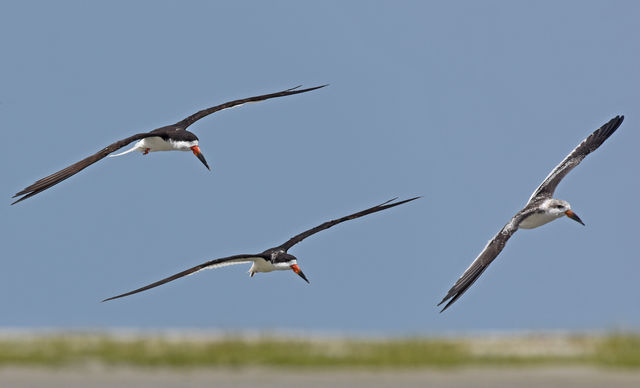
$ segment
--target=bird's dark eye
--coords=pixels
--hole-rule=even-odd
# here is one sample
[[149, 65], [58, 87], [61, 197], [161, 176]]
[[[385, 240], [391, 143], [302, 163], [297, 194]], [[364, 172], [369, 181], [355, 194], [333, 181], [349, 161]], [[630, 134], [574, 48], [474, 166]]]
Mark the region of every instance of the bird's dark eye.
[[563, 208], [563, 205], [559, 204], [555, 206], [555, 207], [559, 209]]

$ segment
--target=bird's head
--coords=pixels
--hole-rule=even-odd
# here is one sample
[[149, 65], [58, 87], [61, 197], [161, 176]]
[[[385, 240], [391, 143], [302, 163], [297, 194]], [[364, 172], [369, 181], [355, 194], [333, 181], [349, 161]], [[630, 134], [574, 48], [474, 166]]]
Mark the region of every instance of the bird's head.
[[578, 215], [573, 212], [570, 205], [567, 201], [556, 199], [548, 199], [544, 205], [550, 213], [554, 215], [559, 218], [566, 215], [568, 217], [583, 225], [586, 225], [582, 221], [578, 216]]
[[191, 150], [196, 157], [204, 164], [206, 168], [210, 170], [210, 168], [199, 147], [199, 140], [197, 136], [193, 133], [189, 131], [183, 130], [177, 131], [179, 137], [173, 141], [175, 147], [180, 150], [187, 151]]
[[294, 256], [285, 252], [279, 252], [273, 261], [273, 265], [279, 270], [286, 270], [290, 269], [308, 283], [310, 282], [308, 280], [297, 264], [297, 258]]

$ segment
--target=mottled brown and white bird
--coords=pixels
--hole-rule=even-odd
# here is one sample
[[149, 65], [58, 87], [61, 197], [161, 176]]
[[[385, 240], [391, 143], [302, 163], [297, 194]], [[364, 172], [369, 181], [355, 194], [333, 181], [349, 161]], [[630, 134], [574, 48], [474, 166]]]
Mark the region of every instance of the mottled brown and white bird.
[[392, 199], [376, 206], [334, 220], [328, 221], [295, 236], [278, 246], [266, 250], [261, 253], [253, 254], [242, 254], [211, 260], [166, 278], [129, 292], [105, 299], [103, 302], [131, 295], [156, 287], [180, 278], [207, 269], [217, 268], [235, 264], [252, 263], [249, 272], [251, 277], [260, 272], [270, 272], [280, 270], [291, 270], [297, 274], [308, 283], [309, 281], [298, 266], [296, 257], [288, 253], [288, 250], [296, 244], [313, 235], [321, 231], [343, 222], [354, 219], [400, 205], [420, 198], [419, 196], [402, 201], [394, 202], [397, 198]]
[[[240, 99], [228, 102], [202, 110], [174, 124], [156, 129], [149, 132], [139, 133], [118, 141], [104, 148], [92, 155], [59, 171], [37, 181], [14, 195], [13, 198], [21, 196], [18, 200], [14, 201], [12, 205], [31, 197], [51, 187], [72, 176], [107, 156], [118, 156], [135, 151], [139, 151], [145, 155], [151, 152], [164, 151], [191, 151], [209, 170], [210, 168], [200, 149], [198, 137], [187, 129], [190, 125], [207, 116], [218, 111], [238, 106], [246, 103], [263, 101], [269, 99], [303, 93], [321, 88], [328, 85], [323, 85], [305, 89], [297, 89], [301, 86], [274, 93]], [[126, 146], [134, 141], [138, 141], [132, 148], [120, 154], [108, 155]]]
[[439, 306], [448, 301], [441, 312], [445, 311], [448, 307], [461, 297], [467, 290], [480, 276], [503, 249], [508, 240], [519, 228], [530, 229], [538, 227], [559, 218], [566, 216], [584, 225], [581, 219], [573, 212], [569, 203], [563, 200], [552, 198], [554, 191], [562, 179], [590, 153], [596, 150], [607, 138], [613, 134], [623, 121], [624, 116], [616, 116], [594, 132], [579, 144], [560, 164], [556, 166], [533, 193], [525, 207], [515, 214], [512, 218], [488, 243], [484, 249], [457, 281], [438, 305]]

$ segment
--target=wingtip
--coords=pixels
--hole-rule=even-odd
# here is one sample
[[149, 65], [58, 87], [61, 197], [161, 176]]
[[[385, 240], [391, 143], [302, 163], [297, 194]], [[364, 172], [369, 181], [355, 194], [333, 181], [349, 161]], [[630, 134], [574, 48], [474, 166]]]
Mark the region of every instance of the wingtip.
[[[453, 300], [448, 303], [441, 309], [439, 313], [442, 313], [450, 307], [450, 305], [455, 301]], [[437, 307], [441, 306], [446, 300], [449, 300], [446, 298], [441, 301], [441, 302], [437, 304]]]
[[388, 204], [397, 200], [400, 197], [396, 197], [392, 198], [386, 201], [381, 204], [382, 205]]
[[[330, 84], [323, 84], [325, 85], [316, 86], [301, 90], [297, 90], [297, 92], [306, 92], [316, 90], [327, 86]], [[291, 91], [299, 88], [303, 86], [301, 85], [299, 85], [294, 88], [288, 89], [288, 91]]]
[[597, 131], [605, 139], [601, 141], [603, 141], [616, 131], [620, 127], [624, 120], [624, 115], [617, 115], [600, 127], [599, 132]]
[[615, 123], [615, 126], [616, 128], [620, 126], [624, 120], [624, 115], [617, 115], [609, 121], [611, 122], [609, 123]]
[[[423, 197], [421, 196], [417, 196], [404, 200], [400, 201], [400, 203], [404, 203], [412, 201]], [[388, 204], [395, 201], [399, 199], [399, 197], [397, 196], [395, 197], [390, 199], [381, 204], [381, 205]]]
[[102, 300], [100, 303], [102, 303], [116, 299], [120, 297], [121, 296], [113, 296], [115, 297], [110, 297]]
[[[422, 198], [422, 196], [417, 196], [415, 197], [414, 197], [397, 202], [392, 205], [402, 204], [416, 200]], [[398, 199], [400, 197], [396, 197], [384, 203], [386, 204], [394, 201]]]
[[453, 303], [457, 301], [457, 300], [461, 295], [461, 293], [455, 293], [453, 294], [449, 292], [437, 305], [437, 308], [446, 302], [446, 305], [440, 310], [440, 314], [441, 313], [448, 309]]

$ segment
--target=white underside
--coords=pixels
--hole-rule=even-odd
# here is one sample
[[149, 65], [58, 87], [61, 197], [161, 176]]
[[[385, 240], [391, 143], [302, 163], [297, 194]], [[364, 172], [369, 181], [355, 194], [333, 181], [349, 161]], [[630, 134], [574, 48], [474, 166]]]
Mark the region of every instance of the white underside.
[[270, 262], [260, 257], [248, 257], [224, 262], [209, 266], [190, 274], [192, 275], [201, 271], [209, 269], [214, 269], [232, 265], [247, 263], [251, 262], [252, 264], [249, 270], [249, 273], [252, 277], [255, 273], [262, 272], [270, 272], [278, 270], [289, 270], [291, 264], [295, 264], [295, 261], [288, 263], [278, 263], [274, 265]]
[[254, 268], [256, 262], [260, 262], [265, 260], [259, 257], [251, 257], [249, 258], [245, 258], [234, 260], [232, 260], [220, 263], [206, 267], [200, 270], [190, 274], [191, 275], [206, 270], [219, 268], [234, 265], [248, 263], [252, 262], [252, 267], [250, 268]]
[[150, 137], [138, 141], [133, 147], [121, 153], [108, 155], [111, 157], [116, 157], [136, 151], [143, 153], [148, 149], [148, 152], [167, 151], [177, 150], [180, 151], [190, 151], [192, 146], [199, 145], [197, 141], [192, 142], [178, 141], [175, 142], [171, 141], [166, 141], [159, 137]]
[[291, 265], [296, 264], [295, 260], [288, 262], [281, 262], [274, 265], [269, 261], [262, 259], [255, 259], [248, 273], [252, 276], [256, 273], [261, 272], [270, 272], [280, 270], [291, 270]]
[[564, 215], [563, 213], [557, 214], [551, 214], [546, 212], [544, 213], [535, 213], [530, 216], [526, 218], [519, 224], [519, 228], [528, 229], [535, 228], [550, 222]]
[[275, 266], [270, 262], [263, 259], [258, 259], [253, 262], [252, 266], [249, 271], [250, 273], [265, 272], [271, 272], [277, 270], [288, 270], [291, 268], [287, 265], [283, 266]]

